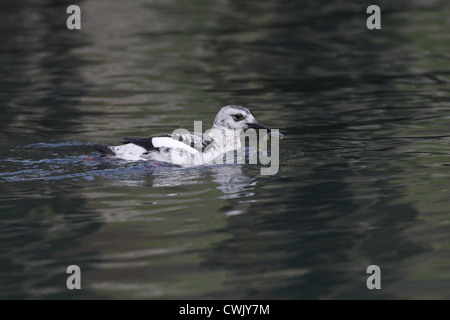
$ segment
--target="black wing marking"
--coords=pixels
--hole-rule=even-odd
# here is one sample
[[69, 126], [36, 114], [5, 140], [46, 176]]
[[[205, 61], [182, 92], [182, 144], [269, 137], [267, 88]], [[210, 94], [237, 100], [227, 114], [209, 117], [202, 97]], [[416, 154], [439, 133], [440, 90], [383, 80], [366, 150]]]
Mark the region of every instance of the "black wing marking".
[[101, 144], [94, 144], [93, 147], [98, 151], [104, 154], [107, 154], [115, 156], [115, 154], [107, 145]]
[[[189, 145], [193, 148], [200, 147], [203, 152], [210, 144], [214, 142], [214, 140], [212, 137], [201, 134], [201, 135], [193, 133], [178, 135], [172, 135], [170, 134], [145, 138], [125, 138], [127, 137], [121, 138], [126, 141], [123, 143], [132, 143], [141, 147], [142, 147], [148, 151], [157, 150], [161, 148], [157, 148], [153, 145], [152, 138], [163, 138], [165, 137], [174, 139]], [[170, 148], [164, 148], [169, 150]]]
[[122, 139], [128, 142], [139, 146], [142, 147], [148, 151], [154, 150], [155, 148], [153, 145], [152, 141], [153, 137], [145, 138], [129, 138], [123, 137]]

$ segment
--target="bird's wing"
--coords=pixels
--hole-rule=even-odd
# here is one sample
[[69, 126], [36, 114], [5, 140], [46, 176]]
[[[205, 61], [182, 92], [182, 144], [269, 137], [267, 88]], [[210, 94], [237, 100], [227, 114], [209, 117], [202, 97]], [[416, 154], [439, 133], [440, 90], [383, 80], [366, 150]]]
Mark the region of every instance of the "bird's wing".
[[145, 138], [129, 138], [123, 137], [122, 139], [126, 141], [123, 143], [131, 143], [141, 147], [147, 150], [147, 151], [154, 150], [155, 148], [152, 141], [153, 139], [153, 137]]
[[186, 133], [184, 134], [173, 134], [160, 136], [156, 136], [147, 138], [123, 138], [126, 142], [124, 143], [131, 143], [142, 147], [148, 151], [157, 150], [161, 148], [168, 149], [177, 149], [184, 150], [192, 154], [198, 154], [200, 150], [203, 151], [209, 145], [214, 141], [212, 137], [205, 135], [194, 133]]

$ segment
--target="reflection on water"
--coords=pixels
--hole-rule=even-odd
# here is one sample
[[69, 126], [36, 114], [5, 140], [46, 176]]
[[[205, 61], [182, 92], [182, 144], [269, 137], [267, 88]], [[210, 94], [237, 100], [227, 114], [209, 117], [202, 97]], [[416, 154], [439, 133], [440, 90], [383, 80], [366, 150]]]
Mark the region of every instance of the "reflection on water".
[[242, 171], [242, 167], [239, 165], [229, 165], [227, 166], [223, 166], [212, 168], [213, 176], [213, 181], [218, 184], [217, 189], [224, 193], [223, 199], [227, 199], [243, 197], [250, 197], [254, 195], [254, 193], [250, 191], [256, 186], [257, 180], [248, 176]]
[[[0, 51], [0, 101], [4, 115], [0, 121], [0, 298], [310, 298], [449, 298], [450, 284], [448, 189], [449, 166], [448, 103], [450, 75], [448, 64], [450, 5], [444, 1], [381, 1], [382, 31], [367, 31], [365, 3], [275, 1], [249, 2], [229, 0], [210, 2], [186, 0], [125, 2], [100, 0], [96, 1], [21, 1], [3, 1], [0, 5], [0, 40], [6, 44]], [[176, 128], [192, 129], [194, 119], [211, 123], [220, 106], [228, 104], [248, 105], [257, 118], [287, 135], [280, 143], [280, 171], [274, 176], [261, 176], [258, 165], [221, 165], [187, 168], [144, 162], [105, 161], [99, 158], [89, 145], [100, 142], [115, 143], [123, 136], [146, 136], [171, 132]], [[82, 291], [75, 293], [65, 289], [66, 266], [77, 263], [82, 269]], [[70, 33], [65, 27], [65, 8], [70, 4], [81, 5], [82, 31]], [[378, 264], [382, 271], [382, 290], [375, 292], [365, 289], [367, 265]]]

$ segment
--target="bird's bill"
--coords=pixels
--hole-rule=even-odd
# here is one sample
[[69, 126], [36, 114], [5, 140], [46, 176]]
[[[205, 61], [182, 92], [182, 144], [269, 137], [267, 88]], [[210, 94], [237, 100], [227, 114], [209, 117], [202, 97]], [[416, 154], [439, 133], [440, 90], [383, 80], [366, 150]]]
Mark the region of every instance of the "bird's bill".
[[[249, 128], [258, 129], [266, 129], [268, 133], [271, 133], [271, 128], [263, 124], [258, 121], [257, 121], [253, 123], [248, 123]], [[281, 140], [284, 136], [283, 134], [279, 133], [279, 137]]]
[[257, 121], [253, 123], [248, 123], [249, 128], [258, 129], [267, 129], [268, 132], [272, 131], [271, 130], [271, 128], [263, 124], [258, 121]]

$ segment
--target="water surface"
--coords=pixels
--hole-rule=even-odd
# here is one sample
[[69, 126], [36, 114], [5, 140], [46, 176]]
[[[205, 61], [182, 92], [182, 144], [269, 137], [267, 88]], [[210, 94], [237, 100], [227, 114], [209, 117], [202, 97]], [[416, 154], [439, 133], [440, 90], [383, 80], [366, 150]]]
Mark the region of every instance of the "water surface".
[[[146, 299], [189, 298], [277, 299], [450, 298], [449, 128], [450, 50], [450, 5], [444, 1], [381, 1], [382, 30], [366, 29], [366, 2], [319, 1], [312, 3], [285, 0], [246, 3], [231, 0], [211, 1], [43, 1], [3, 1], [0, 5], [1, 32], [0, 125], [0, 298], [75, 299], [83, 298]], [[258, 165], [222, 165], [188, 168], [99, 160], [90, 143], [117, 143], [123, 135], [141, 137], [170, 132], [177, 128], [193, 129], [194, 119], [210, 125], [220, 107], [229, 104], [247, 105], [260, 121], [278, 129], [287, 136], [280, 143], [280, 171], [272, 176], [261, 176]], [[82, 9], [82, 31], [70, 31], [65, 28], [66, 6], [77, 3]], [[65, 286], [67, 265], [77, 264], [82, 269], [82, 291], [69, 291]], [[366, 288], [366, 268], [375, 263], [382, 271], [382, 290], [371, 291]]]

